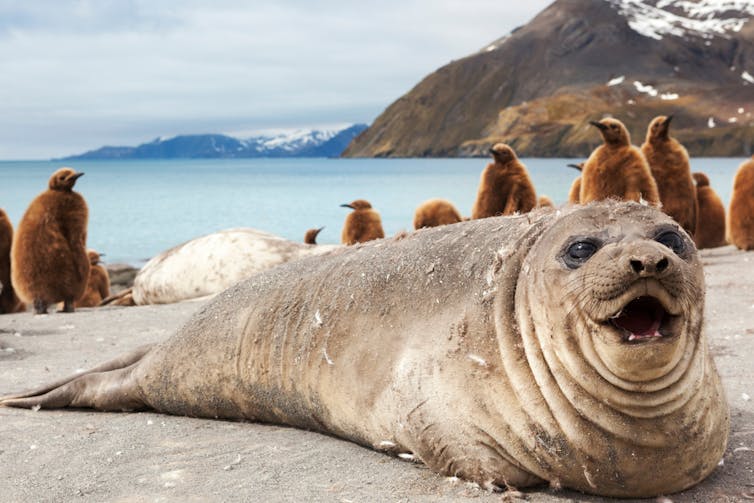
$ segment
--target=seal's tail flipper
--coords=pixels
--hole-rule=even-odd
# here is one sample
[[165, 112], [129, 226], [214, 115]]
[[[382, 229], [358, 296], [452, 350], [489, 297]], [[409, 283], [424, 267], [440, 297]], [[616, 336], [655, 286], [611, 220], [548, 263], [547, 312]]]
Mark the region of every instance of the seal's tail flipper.
[[133, 287], [130, 287], [116, 294], [111, 295], [105, 298], [101, 301], [99, 305], [100, 307], [108, 305], [127, 306], [136, 306], [135, 302], [133, 299]]
[[69, 407], [87, 407], [102, 410], [132, 410], [143, 409], [147, 407], [141, 398], [131, 374], [133, 368], [149, 350], [154, 345], [147, 345], [84, 372], [75, 374], [36, 389], [23, 393], [0, 398], [0, 406], [26, 408], [38, 407], [47, 409]]

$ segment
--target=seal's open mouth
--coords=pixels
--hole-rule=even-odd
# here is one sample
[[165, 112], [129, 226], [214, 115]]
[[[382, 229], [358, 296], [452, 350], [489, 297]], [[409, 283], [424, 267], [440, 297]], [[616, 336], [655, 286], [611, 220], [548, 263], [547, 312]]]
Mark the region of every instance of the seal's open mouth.
[[675, 317], [668, 313], [659, 300], [650, 296], [642, 296], [633, 300], [626, 305], [616, 314], [609, 319], [610, 323], [620, 331], [624, 342], [637, 342], [657, 339], [672, 336], [671, 323]]

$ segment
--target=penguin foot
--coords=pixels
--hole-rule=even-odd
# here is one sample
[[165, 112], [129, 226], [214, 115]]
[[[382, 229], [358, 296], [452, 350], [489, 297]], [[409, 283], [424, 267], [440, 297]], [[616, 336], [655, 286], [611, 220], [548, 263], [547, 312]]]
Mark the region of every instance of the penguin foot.
[[35, 299], [33, 302], [34, 309], [34, 313], [37, 314], [47, 314], [48, 308], [48, 303], [40, 299]]

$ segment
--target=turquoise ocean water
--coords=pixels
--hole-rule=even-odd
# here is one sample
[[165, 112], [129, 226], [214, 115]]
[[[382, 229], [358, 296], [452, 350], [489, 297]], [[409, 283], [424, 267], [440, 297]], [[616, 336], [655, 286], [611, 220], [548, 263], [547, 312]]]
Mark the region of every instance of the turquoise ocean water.
[[[391, 235], [401, 230], [411, 230], [414, 210], [424, 200], [435, 197], [450, 199], [463, 215], [469, 215], [481, 173], [488, 159], [214, 159], [201, 160], [78, 161], [72, 162], [34, 161], [0, 161], [0, 207], [6, 210], [15, 226], [31, 200], [47, 187], [48, 178], [54, 170], [66, 164], [87, 174], [76, 183], [76, 190], [86, 198], [90, 212], [88, 246], [106, 254], [106, 263], [125, 262], [138, 266], [157, 253], [198, 236], [233, 227], [253, 227], [300, 242], [307, 228], [325, 226], [317, 241], [321, 243], [337, 243], [345, 216], [349, 210], [338, 205], [360, 198], [367, 199], [381, 215], [386, 234]], [[582, 160], [552, 159], [524, 159], [539, 194], [547, 194], [558, 204], [566, 202], [569, 186], [578, 173], [565, 164]], [[728, 206], [734, 173], [744, 159], [724, 158], [701, 158], [692, 160], [692, 170], [708, 173], [712, 186]]]

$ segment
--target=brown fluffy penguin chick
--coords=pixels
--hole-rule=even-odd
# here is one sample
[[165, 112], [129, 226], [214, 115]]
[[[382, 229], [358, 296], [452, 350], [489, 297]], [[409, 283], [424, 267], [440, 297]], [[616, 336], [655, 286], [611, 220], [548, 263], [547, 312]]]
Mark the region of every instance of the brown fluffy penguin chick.
[[[568, 199], [569, 204], [579, 204], [580, 193], [581, 187], [581, 176], [579, 176], [573, 181], [569, 190]], [[581, 172], [585, 163], [583, 162], [576, 164], [569, 164], [566, 166], [574, 168]]]
[[639, 201], [643, 199], [652, 205], [659, 206], [660, 201], [657, 186], [644, 156], [638, 148], [631, 145], [628, 131], [621, 121], [611, 118], [607, 118], [598, 122], [590, 121], [592, 125], [599, 129], [604, 143], [595, 149], [585, 163], [582, 172], [579, 200], [580, 204], [611, 198], [629, 201]]
[[743, 250], [754, 250], [754, 156], [740, 166], [734, 178], [733, 189], [728, 215], [727, 234], [730, 243]]
[[537, 204], [536, 193], [525, 166], [519, 160], [511, 147], [502, 143], [497, 143], [490, 149], [494, 162], [488, 164], [482, 173], [476, 199], [472, 209], [471, 219], [476, 219], [516, 213], [525, 213], [531, 211]]
[[13, 237], [13, 227], [11, 222], [4, 210], [0, 209], [0, 314], [6, 314], [23, 311], [25, 310], [25, 306], [18, 298], [12, 285], [11, 276], [11, 249]]
[[415, 211], [413, 222], [415, 230], [426, 227], [434, 227], [456, 223], [462, 221], [462, 217], [454, 205], [450, 202], [444, 199], [437, 198], [428, 200], [420, 204]]
[[693, 235], [696, 228], [698, 205], [696, 195], [696, 189], [691, 174], [689, 159], [686, 149], [675, 139], [669, 135], [669, 129], [673, 116], [657, 116], [649, 124], [645, 141], [641, 149], [649, 165], [652, 175], [656, 182], [663, 212], [669, 215], [685, 229], [689, 234]]
[[341, 240], [343, 244], [350, 245], [357, 243], [367, 242], [371, 240], [384, 238], [384, 234], [379, 213], [372, 209], [371, 205], [367, 200], [359, 199], [347, 204], [343, 204], [340, 206], [354, 209], [346, 218], [342, 232]]
[[547, 195], [543, 195], [538, 198], [537, 207], [538, 208], [543, 208], [547, 207], [554, 208], [555, 206], [552, 200]]
[[725, 236], [725, 211], [723, 203], [719, 197], [711, 187], [708, 177], [704, 173], [699, 172], [691, 174], [696, 182], [696, 196], [698, 204], [697, 221], [696, 228], [693, 237], [698, 249], [719, 247], [726, 245]]
[[78, 299], [75, 303], [75, 307], [95, 307], [100, 305], [102, 301], [110, 296], [110, 282], [109, 275], [106, 268], [101, 263], [100, 258], [100, 254], [93, 250], [88, 250], [87, 255], [90, 262], [90, 271], [86, 289], [83, 296]]
[[84, 174], [69, 168], [60, 168], [49, 179], [49, 189], [39, 195], [33, 200], [23, 216], [17, 230], [11, 251], [12, 280], [17, 293], [24, 302], [33, 303], [35, 314], [47, 313], [48, 305], [63, 301], [65, 313], [74, 311], [74, 300], [84, 294], [89, 274], [90, 264], [86, 251], [88, 211], [84, 198], [72, 190], [77, 179]]
[[305, 234], [304, 239], [304, 244], [309, 244], [316, 245], [316, 239], [318, 235], [325, 227], [316, 228], [308, 229]]

